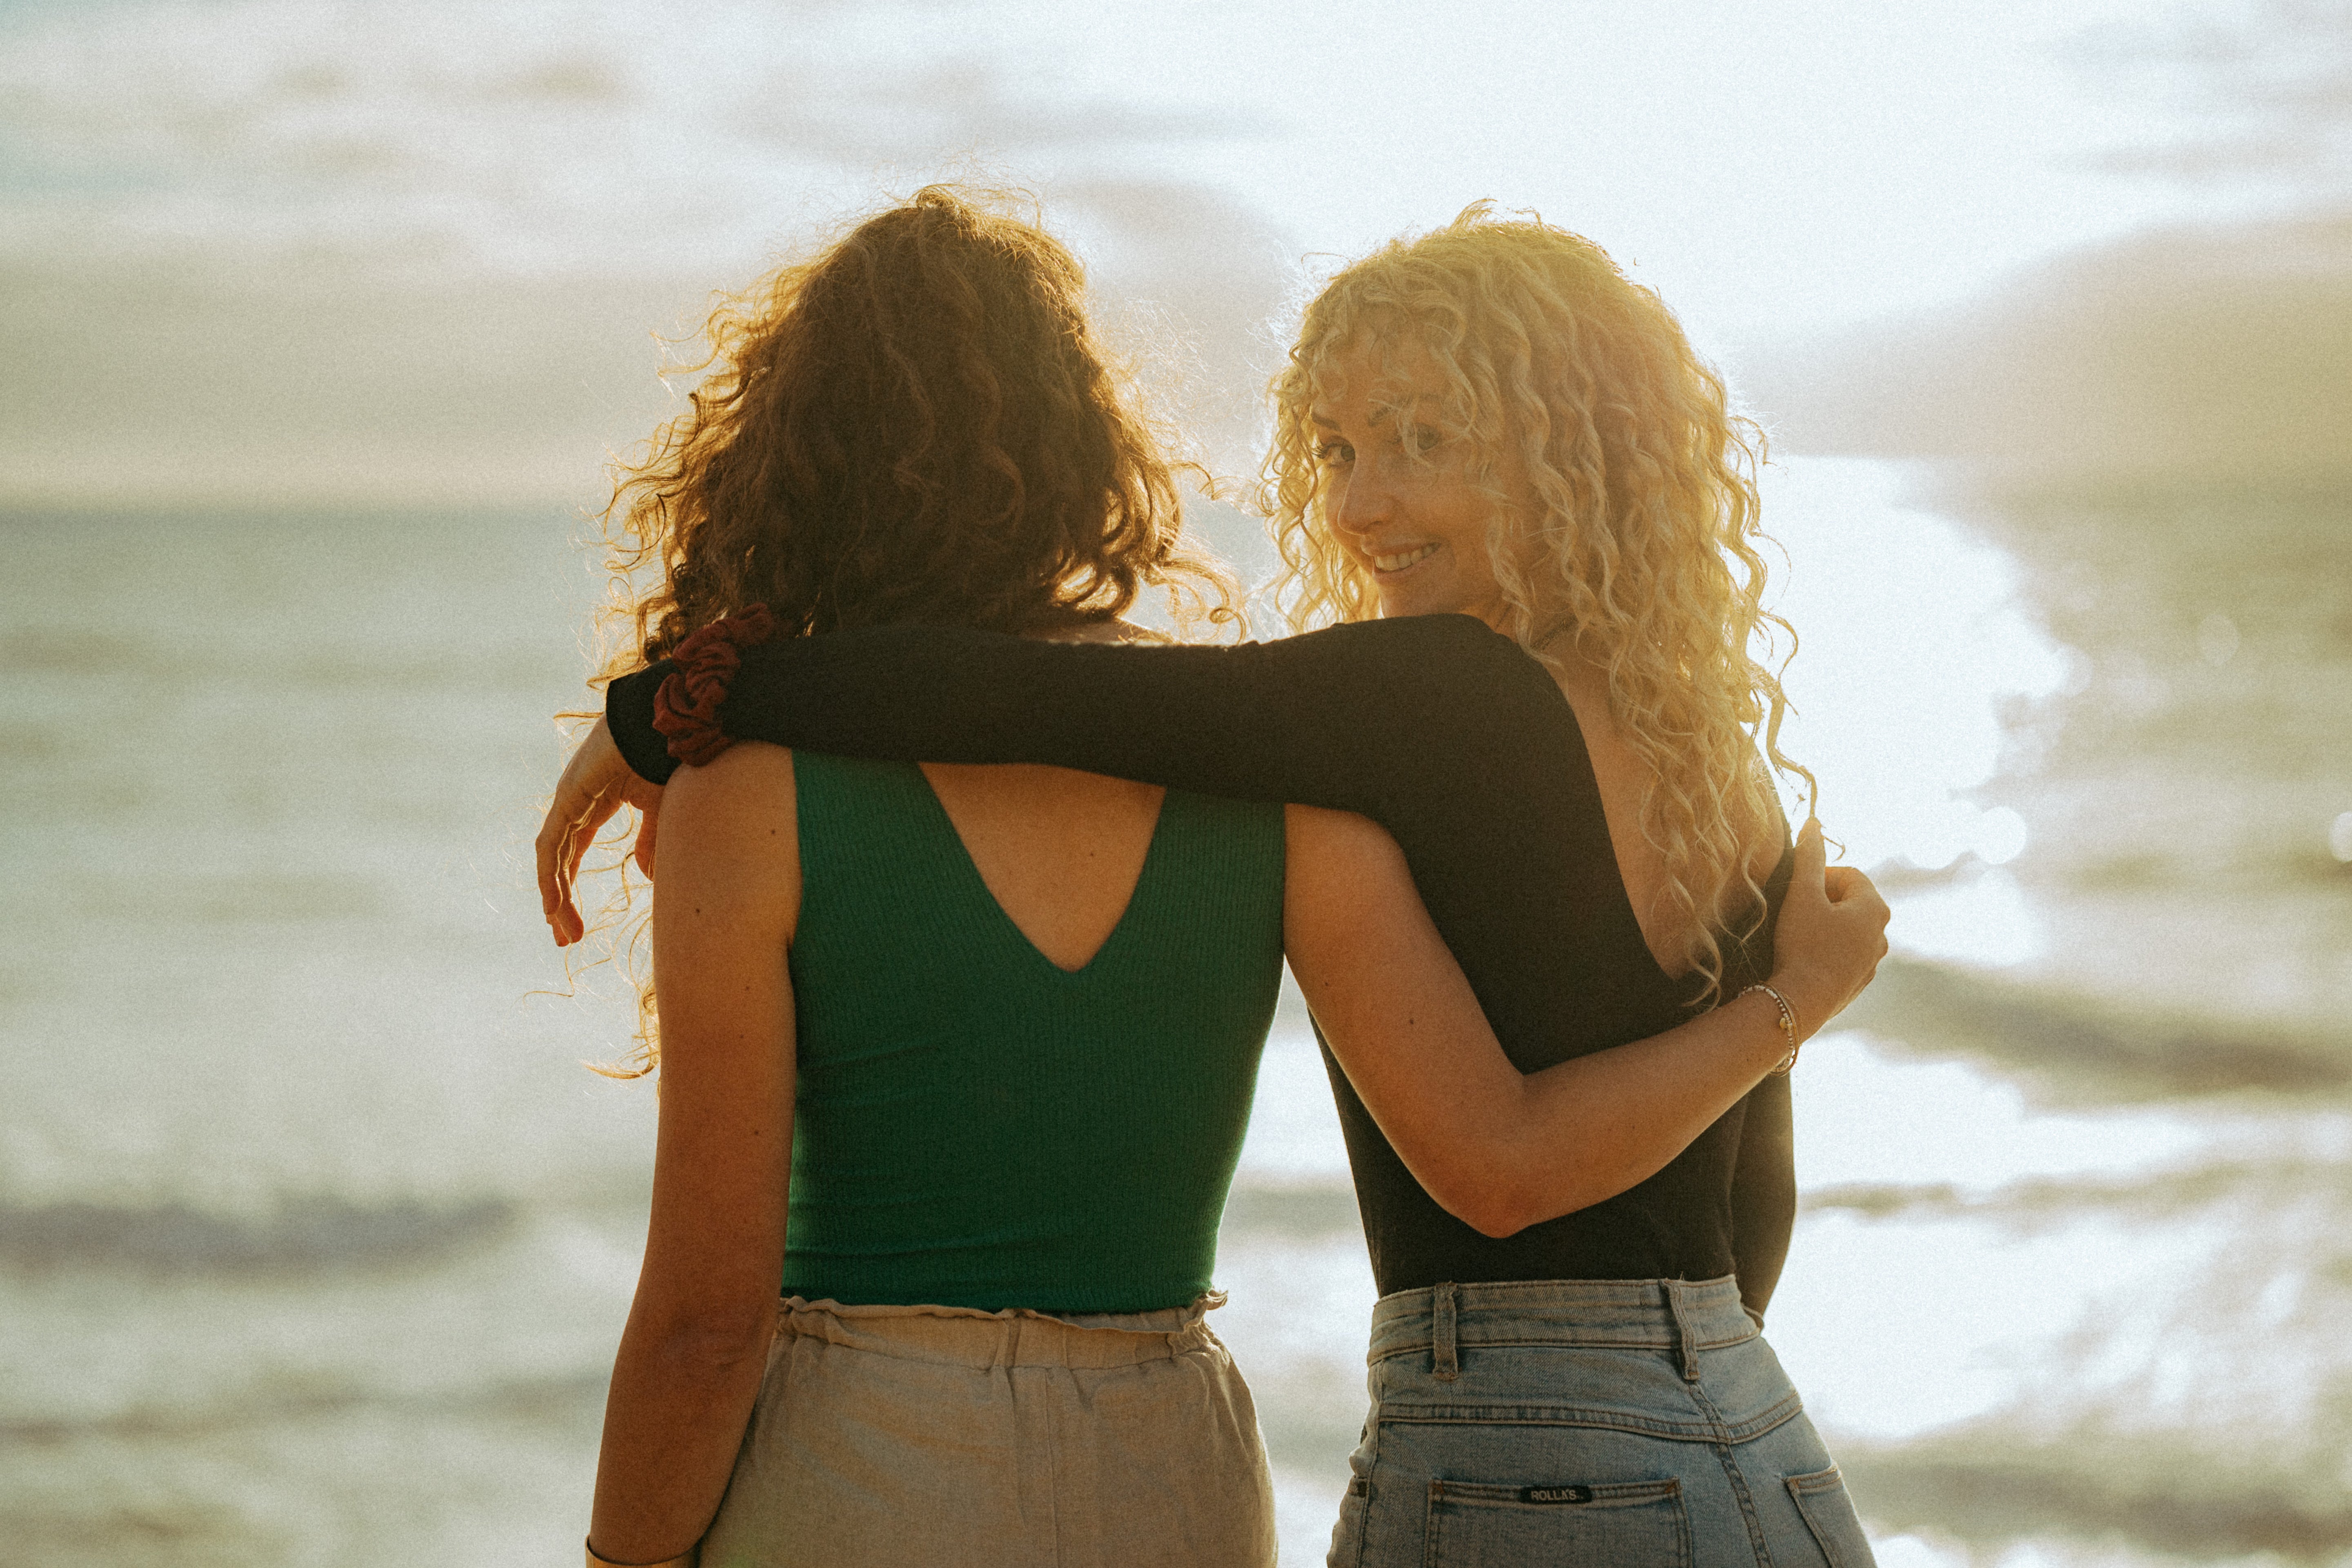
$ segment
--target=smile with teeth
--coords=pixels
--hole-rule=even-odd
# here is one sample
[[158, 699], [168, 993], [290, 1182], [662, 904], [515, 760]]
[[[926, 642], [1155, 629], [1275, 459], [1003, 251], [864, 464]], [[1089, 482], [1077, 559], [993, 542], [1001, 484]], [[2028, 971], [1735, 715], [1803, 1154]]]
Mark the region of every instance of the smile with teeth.
[[1436, 552], [1440, 546], [1437, 542], [1431, 542], [1398, 552], [1382, 554], [1373, 554], [1370, 558], [1377, 571], [1386, 574], [1397, 572], [1417, 563]]

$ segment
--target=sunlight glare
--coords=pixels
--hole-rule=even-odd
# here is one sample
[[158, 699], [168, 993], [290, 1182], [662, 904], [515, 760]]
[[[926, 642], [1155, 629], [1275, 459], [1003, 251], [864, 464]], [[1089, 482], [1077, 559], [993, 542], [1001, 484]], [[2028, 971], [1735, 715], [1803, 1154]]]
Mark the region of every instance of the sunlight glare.
[[2002, 755], [2004, 710], [2059, 694], [2071, 676], [2067, 653], [2032, 619], [2019, 599], [2015, 563], [2002, 552], [1907, 499], [1918, 477], [1910, 466], [1871, 458], [1778, 458], [1763, 477], [1765, 529], [1784, 546], [1790, 561], [1775, 605], [1796, 626], [1801, 650], [1785, 677], [1794, 712], [1783, 731], [1783, 747], [1821, 778], [1824, 826], [1846, 845], [1846, 859], [1865, 868], [1898, 860], [1923, 870], [1942, 869], [1969, 852], [1990, 866], [2011, 861], [2026, 847], [2026, 824], [2013, 810], [1981, 808], [1969, 795], [1994, 777]]

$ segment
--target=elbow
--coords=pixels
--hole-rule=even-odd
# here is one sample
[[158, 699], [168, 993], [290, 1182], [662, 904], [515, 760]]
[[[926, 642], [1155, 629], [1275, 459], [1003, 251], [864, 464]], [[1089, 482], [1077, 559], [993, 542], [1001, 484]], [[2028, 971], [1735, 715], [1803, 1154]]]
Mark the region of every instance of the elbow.
[[682, 1374], [721, 1373], [742, 1366], [748, 1360], [763, 1363], [775, 1331], [778, 1314], [774, 1297], [758, 1300], [705, 1300], [680, 1304], [667, 1310], [656, 1310], [644, 1324], [646, 1346], [656, 1363]]
[[1444, 1191], [1433, 1187], [1432, 1194], [1449, 1214], [1489, 1239], [1507, 1239], [1537, 1224], [1562, 1216], [1587, 1205], [1586, 1201], [1559, 1193], [1556, 1179], [1548, 1191], [1539, 1191], [1528, 1182], [1515, 1180], [1509, 1172], [1489, 1169], [1446, 1184]]
[[675, 1327], [666, 1342], [669, 1358], [677, 1363], [717, 1369], [737, 1365], [749, 1359], [763, 1360], [772, 1342], [776, 1316], [772, 1308], [756, 1321], [738, 1316], [705, 1321], [693, 1321]]

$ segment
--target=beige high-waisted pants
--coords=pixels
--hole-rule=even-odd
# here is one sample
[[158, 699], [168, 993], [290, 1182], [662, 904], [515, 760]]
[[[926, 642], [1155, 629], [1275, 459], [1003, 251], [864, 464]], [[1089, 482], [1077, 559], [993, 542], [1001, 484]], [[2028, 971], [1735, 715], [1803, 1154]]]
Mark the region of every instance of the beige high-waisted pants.
[[990, 1568], [996, 1566], [1265, 1568], [1276, 1559], [1271, 1486], [1252, 1398], [1230, 1355], [1202, 1319], [1223, 1298], [1207, 1296], [1185, 1308], [1135, 1314], [1056, 1315], [930, 1306], [851, 1306], [784, 1300], [761, 1393], [724, 1500], [701, 1546], [702, 1567]]

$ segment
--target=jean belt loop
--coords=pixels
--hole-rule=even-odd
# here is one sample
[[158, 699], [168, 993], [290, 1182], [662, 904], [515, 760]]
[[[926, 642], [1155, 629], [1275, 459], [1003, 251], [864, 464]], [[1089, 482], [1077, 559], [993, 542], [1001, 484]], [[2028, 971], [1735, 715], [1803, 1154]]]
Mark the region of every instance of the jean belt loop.
[[1700, 1376], [1697, 1340], [1693, 1328], [1687, 1297], [1689, 1287], [1685, 1281], [1675, 1279], [1664, 1282], [1667, 1302], [1675, 1322], [1679, 1363], [1685, 1382], [1696, 1383]]
[[1433, 1305], [1433, 1377], [1439, 1381], [1454, 1381], [1459, 1375], [1456, 1336], [1456, 1286], [1450, 1281], [1434, 1287]]

